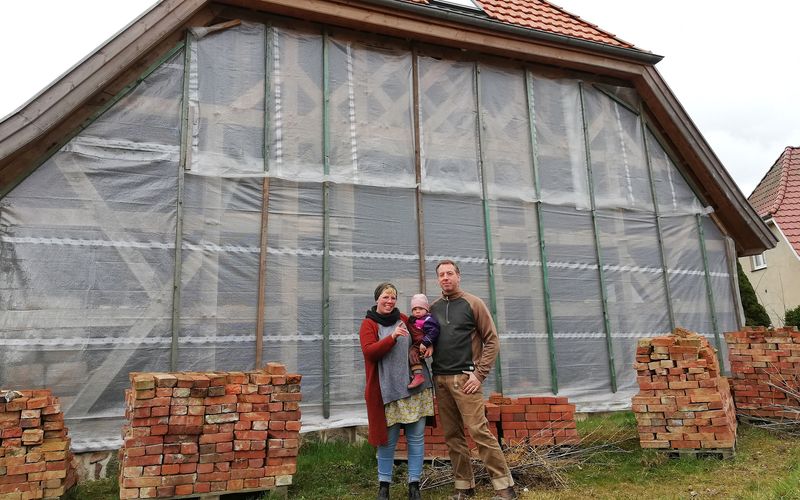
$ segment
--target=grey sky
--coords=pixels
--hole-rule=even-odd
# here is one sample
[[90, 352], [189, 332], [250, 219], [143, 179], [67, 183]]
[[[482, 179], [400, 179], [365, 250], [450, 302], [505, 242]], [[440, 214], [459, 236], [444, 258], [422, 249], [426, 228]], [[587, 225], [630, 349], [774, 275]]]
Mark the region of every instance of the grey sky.
[[[749, 194], [786, 146], [800, 146], [800, 100], [797, 96], [799, 66], [794, 63], [793, 54], [796, 50], [796, 21], [800, 16], [800, 3], [788, 0], [765, 0], [757, 4], [736, 0], [674, 0], [670, 2], [650, 2], [638, 0], [555, 0], [557, 5], [639, 47], [664, 56], [664, 60], [656, 66], [745, 195]], [[3, 25], [0, 31], [0, 63], [4, 78], [0, 79], [0, 117], [16, 109], [153, 4], [155, 0], [128, 0], [121, 2], [90, 0], [43, 0], [39, 2], [9, 2], [3, 5]]]

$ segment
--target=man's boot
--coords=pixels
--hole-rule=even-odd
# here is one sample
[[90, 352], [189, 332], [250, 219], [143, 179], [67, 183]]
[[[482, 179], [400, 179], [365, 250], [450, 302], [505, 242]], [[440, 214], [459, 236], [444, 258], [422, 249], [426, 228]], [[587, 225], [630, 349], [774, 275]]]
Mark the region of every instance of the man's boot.
[[475, 493], [473, 487], [468, 489], [455, 489], [453, 493], [450, 497], [450, 500], [465, 500], [474, 497]]
[[496, 490], [492, 500], [507, 500], [516, 499], [517, 497], [516, 493], [513, 487], [509, 487], [500, 490]]

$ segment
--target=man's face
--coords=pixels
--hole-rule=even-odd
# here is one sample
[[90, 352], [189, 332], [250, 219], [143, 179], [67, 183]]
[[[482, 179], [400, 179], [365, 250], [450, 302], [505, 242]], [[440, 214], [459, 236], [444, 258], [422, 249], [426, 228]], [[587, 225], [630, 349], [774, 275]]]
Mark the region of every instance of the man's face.
[[451, 264], [442, 264], [437, 271], [437, 280], [442, 290], [446, 295], [460, 289], [460, 276], [456, 271], [455, 267]]

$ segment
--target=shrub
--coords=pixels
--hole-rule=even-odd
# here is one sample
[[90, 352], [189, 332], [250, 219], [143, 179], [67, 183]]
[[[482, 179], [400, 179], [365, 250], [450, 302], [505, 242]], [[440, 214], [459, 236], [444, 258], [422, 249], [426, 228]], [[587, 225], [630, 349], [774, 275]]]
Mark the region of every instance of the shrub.
[[753, 288], [742, 268], [737, 260], [737, 266], [740, 294], [745, 316], [745, 326], [761, 326], [768, 327], [771, 323], [769, 316], [765, 308], [758, 301], [757, 297]]
[[793, 326], [800, 327], [800, 306], [796, 307], [786, 311], [785, 316], [784, 325], [788, 327]]

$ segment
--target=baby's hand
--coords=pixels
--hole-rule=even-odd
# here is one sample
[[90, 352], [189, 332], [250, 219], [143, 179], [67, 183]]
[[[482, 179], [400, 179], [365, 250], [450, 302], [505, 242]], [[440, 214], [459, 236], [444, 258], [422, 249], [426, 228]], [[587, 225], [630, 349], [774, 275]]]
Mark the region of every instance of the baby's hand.
[[424, 344], [420, 344], [420, 354], [424, 356], [423, 357], [427, 358], [431, 357], [434, 351], [433, 345], [429, 346], [426, 347]]

